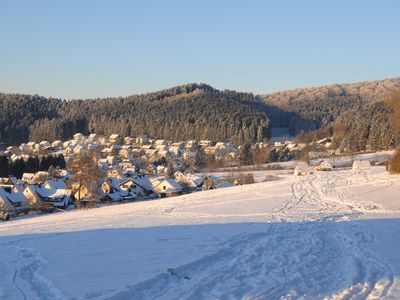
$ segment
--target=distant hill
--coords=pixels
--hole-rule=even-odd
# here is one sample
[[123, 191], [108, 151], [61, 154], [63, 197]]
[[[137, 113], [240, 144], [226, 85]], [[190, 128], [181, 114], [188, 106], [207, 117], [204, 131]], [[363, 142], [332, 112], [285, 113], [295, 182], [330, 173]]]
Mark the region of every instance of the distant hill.
[[355, 150], [368, 148], [377, 149], [392, 147], [400, 143], [400, 138], [396, 135], [388, 122], [390, 111], [383, 103], [396, 90], [400, 90], [400, 77], [386, 80], [298, 89], [256, 96], [250, 93], [242, 93], [226, 90], [220, 91], [206, 84], [186, 84], [157, 92], [125, 97], [78, 100], [65, 100], [18, 94], [0, 94], [0, 143], [9, 144], [16, 144], [30, 140], [37, 141], [46, 140], [67, 139], [77, 132], [107, 135], [118, 133], [124, 136], [135, 136], [144, 132], [152, 137], [168, 139], [174, 141], [193, 139], [207, 139], [232, 142], [236, 144], [259, 141], [269, 138], [271, 127], [289, 127], [289, 133], [294, 135], [323, 129], [326, 134], [338, 136], [337, 132], [341, 132], [340, 143], [344, 143], [343, 147], [349, 147], [350, 140]]
[[371, 81], [347, 84], [335, 84], [309, 88], [301, 88], [274, 93], [270, 94], [260, 95], [259, 99], [267, 105], [273, 127], [292, 127], [293, 133], [297, 133], [302, 130], [308, 130], [318, 128], [331, 122], [344, 112], [353, 109], [363, 109], [372, 104], [382, 102], [388, 99], [393, 92], [400, 89], [400, 77], [376, 81]]
[[142, 133], [147, 133], [150, 137], [170, 139], [174, 141], [190, 139], [209, 139], [221, 141], [229, 141], [237, 144], [253, 141], [260, 141], [269, 137], [270, 123], [266, 113], [257, 109], [249, 104], [258, 102], [251, 93], [239, 93], [232, 91], [219, 91], [206, 84], [188, 84], [152, 93], [125, 97], [66, 101], [58, 99], [49, 99], [35, 95], [0, 94], [0, 141], [10, 144], [15, 144], [28, 141], [53, 140], [70, 138], [75, 132], [105, 134], [119, 133], [125, 136], [135, 136]]
[[393, 92], [400, 90], [400, 77], [390, 79], [348, 84], [336, 84], [310, 88], [296, 89], [270, 94], [258, 96], [258, 100], [264, 105], [264, 109], [267, 113], [273, 127], [289, 127], [289, 132], [294, 135], [304, 132], [325, 128], [328, 134], [337, 136], [337, 144], [342, 144], [343, 147], [355, 150], [362, 150], [366, 148], [375, 149], [384, 149], [400, 145], [400, 138], [394, 131], [389, 122], [390, 109], [384, 105], [385, 101], [390, 98]]

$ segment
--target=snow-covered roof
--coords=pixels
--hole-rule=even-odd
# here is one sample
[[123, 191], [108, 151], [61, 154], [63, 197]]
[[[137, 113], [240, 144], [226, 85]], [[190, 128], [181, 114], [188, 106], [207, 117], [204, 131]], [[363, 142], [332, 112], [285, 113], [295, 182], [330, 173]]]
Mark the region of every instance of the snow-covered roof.
[[67, 187], [66, 183], [62, 180], [49, 180], [46, 182], [46, 186], [48, 186], [48, 188], [61, 189], [67, 189]]
[[165, 179], [157, 186], [161, 185], [163, 185], [162, 186], [166, 184], [167, 186], [166, 190], [164, 190], [161, 192], [168, 193], [180, 191], [182, 190], [182, 186], [173, 179], [172, 178], [168, 178], [166, 179]]
[[133, 177], [133, 182], [139, 186], [143, 188], [148, 191], [153, 192], [154, 192], [154, 188], [153, 187], [152, 182], [150, 182], [150, 179], [146, 176], [138, 176], [134, 178]]
[[36, 186], [36, 192], [41, 196], [47, 198], [60, 198], [71, 195], [72, 191], [68, 189], [63, 189], [47, 188], [43, 187], [45, 186], [39, 185], [41, 186]]

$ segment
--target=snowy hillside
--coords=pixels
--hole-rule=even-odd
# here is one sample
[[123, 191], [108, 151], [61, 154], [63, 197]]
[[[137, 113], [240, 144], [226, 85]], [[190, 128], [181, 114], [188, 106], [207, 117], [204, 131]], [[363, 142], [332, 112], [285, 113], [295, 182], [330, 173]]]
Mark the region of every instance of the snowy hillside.
[[400, 176], [389, 176], [382, 167], [374, 167], [366, 171], [355, 172], [348, 170], [318, 173], [304, 177], [285, 176], [280, 180], [198, 193], [179, 197], [42, 216], [0, 223], [0, 299], [258, 299], [378, 299], [400, 299]]

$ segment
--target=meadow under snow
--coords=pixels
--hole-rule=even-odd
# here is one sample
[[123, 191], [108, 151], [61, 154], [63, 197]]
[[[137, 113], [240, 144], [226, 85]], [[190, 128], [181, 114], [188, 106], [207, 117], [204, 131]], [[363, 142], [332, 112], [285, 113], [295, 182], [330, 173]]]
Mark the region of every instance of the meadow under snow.
[[377, 299], [400, 299], [400, 176], [389, 175], [381, 166], [362, 171], [343, 170], [317, 173], [301, 177], [286, 175], [279, 180], [198, 193], [171, 198], [39, 216], [0, 223], [0, 299], [253, 299]]

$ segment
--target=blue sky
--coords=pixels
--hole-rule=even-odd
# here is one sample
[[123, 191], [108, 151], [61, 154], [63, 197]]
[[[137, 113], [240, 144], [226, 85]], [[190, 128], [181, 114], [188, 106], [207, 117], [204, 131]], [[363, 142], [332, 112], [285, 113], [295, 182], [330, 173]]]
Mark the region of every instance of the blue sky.
[[121, 96], [158, 90], [189, 82], [204, 82], [220, 89], [230, 89], [260, 93], [332, 83], [342, 83], [389, 78], [400, 75], [400, 17], [400, 0], [349, 0], [315, 1], [299, 0], [254, 1], [217, 0], [211, 1], [145, 0], [141, 1], [63, 0], [0, 0], [0, 91], [37, 94], [68, 99], [111, 96]]

